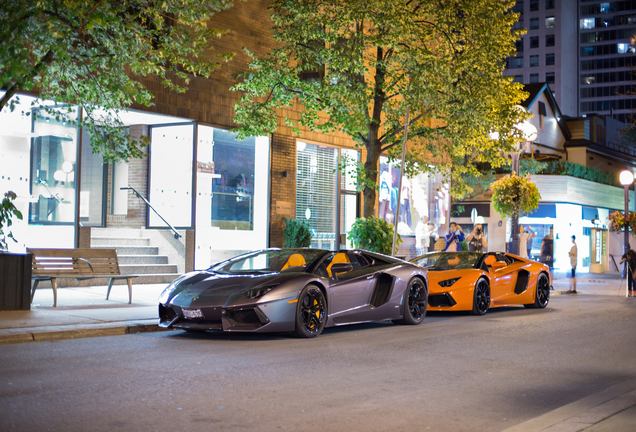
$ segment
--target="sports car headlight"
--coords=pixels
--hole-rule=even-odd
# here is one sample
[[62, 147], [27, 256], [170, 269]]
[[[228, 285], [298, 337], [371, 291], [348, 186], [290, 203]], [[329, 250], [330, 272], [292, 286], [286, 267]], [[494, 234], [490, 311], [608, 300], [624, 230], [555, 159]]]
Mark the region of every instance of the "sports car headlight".
[[271, 291], [277, 284], [275, 285], [263, 286], [250, 289], [244, 292], [245, 296], [251, 299], [254, 299], [259, 298]]
[[456, 281], [460, 279], [461, 278], [452, 278], [454, 279], [450, 279], [439, 282], [438, 285], [442, 287], [449, 287], [453, 285]]

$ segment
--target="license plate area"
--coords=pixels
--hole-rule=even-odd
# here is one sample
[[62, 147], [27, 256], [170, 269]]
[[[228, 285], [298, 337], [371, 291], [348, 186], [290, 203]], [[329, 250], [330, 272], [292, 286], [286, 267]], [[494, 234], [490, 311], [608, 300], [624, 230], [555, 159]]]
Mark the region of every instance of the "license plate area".
[[199, 309], [182, 309], [183, 314], [185, 319], [201, 319], [204, 317], [202, 311]]

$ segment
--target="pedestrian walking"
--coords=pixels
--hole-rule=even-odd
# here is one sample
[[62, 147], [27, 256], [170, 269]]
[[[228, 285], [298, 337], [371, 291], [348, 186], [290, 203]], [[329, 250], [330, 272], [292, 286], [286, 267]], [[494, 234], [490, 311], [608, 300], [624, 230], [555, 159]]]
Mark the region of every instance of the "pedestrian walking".
[[483, 233], [482, 224], [476, 224], [472, 232], [467, 235], [466, 239], [469, 247], [469, 251], [474, 251], [483, 252], [487, 250], [488, 244], [486, 239]]
[[576, 243], [576, 239], [575, 234], [571, 236], [573, 245], [570, 250], [569, 254], [571, 265], [571, 276], [570, 289], [566, 292], [569, 294], [577, 294], [576, 285], [576, 271], [578, 256], [578, 249]]
[[528, 225], [527, 229], [524, 229], [523, 225], [519, 225], [519, 255], [523, 258], [528, 258], [528, 252], [527, 245], [531, 238], [536, 236], [536, 234]]
[[449, 232], [445, 237], [446, 246], [445, 251], [452, 252], [461, 251], [461, 242], [465, 240], [464, 234], [460, 226], [454, 222], [451, 222]]
[[548, 265], [550, 273], [550, 278], [552, 281], [553, 257], [553, 227], [549, 227], [549, 232], [543, 239], [540, 249], [541, 255], [540, 261], [545, 264]]
[[633, 279], [636, 275], [636, 252], [630, 248], [623, 256], [619, 264], [627, 263], [627, 271], [626, 273], [628, 289], [627, 294], [628, 297], [636, 297], [636, 281]]

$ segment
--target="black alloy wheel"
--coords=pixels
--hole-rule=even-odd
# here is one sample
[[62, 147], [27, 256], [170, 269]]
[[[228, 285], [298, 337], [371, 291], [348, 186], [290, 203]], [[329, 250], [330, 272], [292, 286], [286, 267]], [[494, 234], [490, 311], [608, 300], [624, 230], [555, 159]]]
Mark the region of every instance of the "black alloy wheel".
[[477, 282], [475, 286], [474, 293], [473, 308], [472, 313], [476, 315], [484, 315], [488, 311], [490, 304], [490, 290], [489, 285], [487, 280], [481, 277]]
[[408, 325], [418, 325], [423, 321], [426, 315], [428, 294], [425, 283], [419, 278], [415, 277], [410, 280], [404, 294], [404, 317], [399, 320], [393, 320], [394, 323]]
[[308, 338], [317, 337], [323, 330], [326, 323], [326, 301], [323, 293], [318, 286], [310, 284], [302, 290], [297, 303], [296, 316], [296, 327], [294, 334], [299, 337]]
[[549, 302], [550, 294], [549, 278], [545, 273], [541, 273], [538, 278], [535, 291], [535, 299], [534, 303], [524, 305], [525, 307], [530, 308], [545, 308]]

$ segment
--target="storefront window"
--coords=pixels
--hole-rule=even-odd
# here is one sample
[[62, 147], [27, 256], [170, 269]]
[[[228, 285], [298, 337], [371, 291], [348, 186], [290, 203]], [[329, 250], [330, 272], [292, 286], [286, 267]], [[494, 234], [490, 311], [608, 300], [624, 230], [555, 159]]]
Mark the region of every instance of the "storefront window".
[[[399, 217], [396, 218], [400, 170], [395, 164], [389, 163], [387, 157], [380, 157], [379, 200], [378, 217], [396, 225], [404, 244], [399, 248], [404, 251], [401, 255], [414, 256], [419, 252], [416, 246], [416, 236], [419, 224], [421, 224], [419, 231], [428, 233], [429, 241], [431, 236], [442, 235], [439, 229], [446, 224], [446, 218], [449, 202], [448, 185], [442, 183], [441, 177], [424, 174], [420, 174], [412, 178], [403, 177]], [[429, 229], [424, 229], [429, 222], [433, 224]]]
[[214, 134], [213, 159], [216, 175], [212, 180], [212, 188], [211, 213], [212, 226], [217, 226], [222, 229], [245, 230], [252, 230], [254, 221], [255, 152], [255, 138], [250, 138], [239, 142], [234, 139], [234, 135], [226, 131], [215, 129]]
[[[351, 249], [355, 247], [352, 242], [347, 236], [351, 229], [356, 218], [360, 216], [360, 192], [357, 191], [357, 176], [353, 170], [345, 170], [341, 172], [340, 189], [341, 198], [340, 203], [340, 218], [341, 248]], [[360, 157], [360, 153], [352, 149], [341, 149], [341, 157], [358, 164]]]
[[81, 143], [82, 147], [81, 158], [81, 174], [80, 197], [79, 213], [81, 226], [103, 226], [105, 217], [105, 201], [106, 195], [105, 190], [107, 171], [107, 166], [103, 162], [103, 157], [92, 152], [90, 136], [86, 131], [83, 131]]
[[307, 220], [313, 232], [311, 247], [323, 248], [331, 250], [335, 249], [336, 241], [336, 212], [338, 149], [301, 142], [297, 142], [297, 179], [296, 218]]
[[265, 137], [251, 137], [239, 142], [234, 134], [228, 131], [203, 125], [197, 125], [197, 163], [196, 240], [195, 268], [205, 268], [212, 264], [245, 252], [267, 247], [269, 191], [269, 139]]

